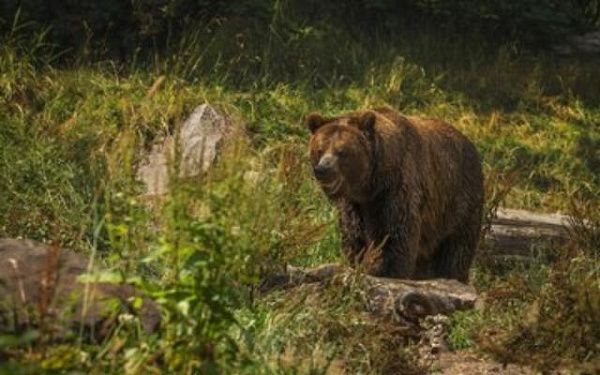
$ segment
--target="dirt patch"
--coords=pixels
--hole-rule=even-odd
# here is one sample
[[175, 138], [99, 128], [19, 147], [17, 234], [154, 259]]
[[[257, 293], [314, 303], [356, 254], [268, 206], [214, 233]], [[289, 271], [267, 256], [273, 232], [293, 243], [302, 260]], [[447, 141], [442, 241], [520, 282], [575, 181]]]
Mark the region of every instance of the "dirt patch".
[[439, 358], [435, 362], [431, 368], [431, 374], [440, 375], [484, 375], [488, 374], [515, 375], [532, 375], [537, 373], [531, 368], [514, 364], [509, 364], [505, 365], [484, 357], [482, 355], [468, 351], [459, 351], [455, 352], [450, 352], [442, 353]]

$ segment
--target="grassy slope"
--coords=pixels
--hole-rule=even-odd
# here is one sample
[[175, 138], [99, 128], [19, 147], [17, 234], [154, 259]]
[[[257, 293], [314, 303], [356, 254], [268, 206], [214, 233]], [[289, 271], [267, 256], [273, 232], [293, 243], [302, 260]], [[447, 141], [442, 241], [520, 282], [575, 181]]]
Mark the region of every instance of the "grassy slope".
[[[503, 202], [509, 206], [545, 211], [568, 210], [573, 200], [593, 203], [600, 193], [600, 91], [600, 74], [591, 61], [558, 61], [546, 56], [519, 56], [507, 48], [484, 50], [477, 40], [457, 40], [441, 34], [412, 32], [412, 38], [401, 37], [376, 41], [367, 49], [363, 40], [322, 40], [323, 51], [339, 42], [345, 51], [336, 62], [314, 60], [309, 67], [292, 66], [293, 76], [279, 74], [290, 59], [278, 64], [286, 48], [256, 46], [247, 55], [257, 52], [263, 58], [258, 73], [244, 57], [220, 65], [201, 53], [194, 35], [174, 54], [143, 67], [122, 67], [110, 62], [59, 67], [42, 63], [47, 54], [37, 39], [15, 38], [3, 44], [0, 57], [0, 168], [1, 174], [0, 235], [54, 241], [84, 251], [99, 247], [108, 266], [126, 266], [143, 276], [142, 287], [152, 291], [171, 290], [173, 295], [157, 293], [172, 318], [160, 337], [149, 340], [124, 331], [112, 341], [90, 349], [98, 371], [116, 371], [121, 368], [154, 369], [164, 365], [151, 360], [157, 351], [166, 355], [168, 366], [179, 371], [201, 367], [207, 360], [207, 342], [221, 342], [218, 334], [230, 321], [226, 314], [213, 321], [196, 318], [230, 304], [180, 305], [181, 294], [191, 297], [216, 290], [224, 296], [233, 295], [222, 273], [251, 284], [264, 270], [286, 261], [315, 264], [339, 259], [334, 213], [309, 176], [305, 155], [306, 131], [302, 125], [303, 115], [316, 109], [329, 114], [386, 103], [407, 113], [437, 116], [454, 123], [476, 143], [483, 156], [491, 196], [505, 185], [515, 185]], [[351, 368], [367, 372], [394, 371], [394, 363], [407, 355], [382, 332], [362, 319], [352, 293], [333, 292], [323, 301], [304, 305], [302, 298], [277, 296], [256, 304], [235, 303], [236, 315], [244, 329], [231, 331], [244, 358], [252, 358], [252, 367], [235, 361], [236, 372], [275, 371], [302, 372], [324, 367], [335, 357]], [[165, 230], [159, 233], [150, 230], [151, 214], [134, 198], [139, 188], [130, 180], [137, 147], [173, 130], [195, 106], [206, 101], [223, 107], [250, 133], [250, 142], [230, 150], [204, 187], [184, 185], [168, 197], [163, 222]], [[473, 332], [489, 323], [512, 333], [538, 291], [550, 289], [549, 275], [555, 275], [544, 260], [499, 275], [482, 265], [476, 271], [476, 284], [483, 290], [503, 290], [526, 285], [531, 294], [507, 298], [488, 314], [457, 317], [452, 343], [457, 347], [474, 345]], [[206, 281], [196, 280], [180, 259], [194, 256], [194, 247], [221, 248], [224, 254], [210, 259]], [[558, 280], [576, 289], [583, 285], [596, 288], [597, 269], [583, 270], [577, 282]], [[253, 169], [266, 176], [258, 187], [246, 185], [242, 171]], [[291, 44], [290, 54], [320, 52]], [[155, 93], [147, 91], [162, 74], [167, 77]], [[35, 350], [21, 358], [40, 363]], [[177, 321], [182, 317], [194, 320], [193, 329]], [[577, 359], [590, 355], [585, 350], [570, 355]], [[70, 366], [68, 359], [46, 367]], [[91, 366], [89, 359], [81, 362], [83, 369]], [[73, 349], [74, 356], [81, 356], [81, 349]]]

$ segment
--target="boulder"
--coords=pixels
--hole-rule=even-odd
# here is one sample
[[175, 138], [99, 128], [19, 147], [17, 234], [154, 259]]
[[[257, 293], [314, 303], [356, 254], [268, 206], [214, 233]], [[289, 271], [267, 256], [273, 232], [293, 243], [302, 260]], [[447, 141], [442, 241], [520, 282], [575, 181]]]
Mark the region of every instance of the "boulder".
[[82, 333], [87, 341], [100, 341], [112, 332], [119, 320], [137, 316], [144, 330], [150, 333], [158, 328], [160, 321], [160, 312], [157, 304], [145, 297], [132, 285], [85, 281], [81, 276], [87, 272], [89, 260], [85, 257], [70, 251], [28, 240], [0, 239], [0, 333], [17, 334], [34, 328], [42, 331], [53, 340], [64, 340]]

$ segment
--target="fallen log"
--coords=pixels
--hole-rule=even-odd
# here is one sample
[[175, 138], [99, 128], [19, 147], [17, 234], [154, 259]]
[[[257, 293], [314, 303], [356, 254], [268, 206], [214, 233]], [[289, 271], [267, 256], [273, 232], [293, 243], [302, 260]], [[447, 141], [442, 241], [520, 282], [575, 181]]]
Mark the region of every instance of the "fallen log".
[[333, 279], [343, 285], [357, 287], [361, 291], [367, 310], [376, 316], [390, 319], [395, 322], [411, 324], [416, 323], [422, 318], [439, 314], [448, 315], [457, 310], [466, 310], [474, 307], [477, 295], [473, 287], [454, 280], [443, 279], [427, 280], [414, 280], [383, 278], [367, 275], [337, 264], [329, 264], [313, 268], [304, 268], [288, 266], [286, 273], [272, 276], [265, 279], [260, 288], [261, 293], [266, 293], [275, 289], [290, 288], [304, 284], [328, 282]]
[[528, 256], [533, 248], [550, 247], [561, 245], [567, 242], [569, 238], [568, 226], [570, 225], [568, 216], [559, 214], [546, 214], [534, 213], [529, 211], [512, 209], [499, 209], [496, 216], [492, 221], [491, 229], [486, 234], [483, 243], [483, 249], [488, 255], [511, 256]]

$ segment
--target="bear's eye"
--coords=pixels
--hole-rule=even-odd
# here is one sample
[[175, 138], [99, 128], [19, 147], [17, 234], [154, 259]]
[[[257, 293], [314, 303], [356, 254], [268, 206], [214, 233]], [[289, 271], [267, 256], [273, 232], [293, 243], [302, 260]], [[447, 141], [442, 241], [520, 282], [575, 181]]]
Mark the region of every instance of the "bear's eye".
[[344, 157], [348, 155], [348, 154], [347, 150], [343, 149], [340, 149], [339, 151], [338, 149], [336, 153], [338, 157]]

